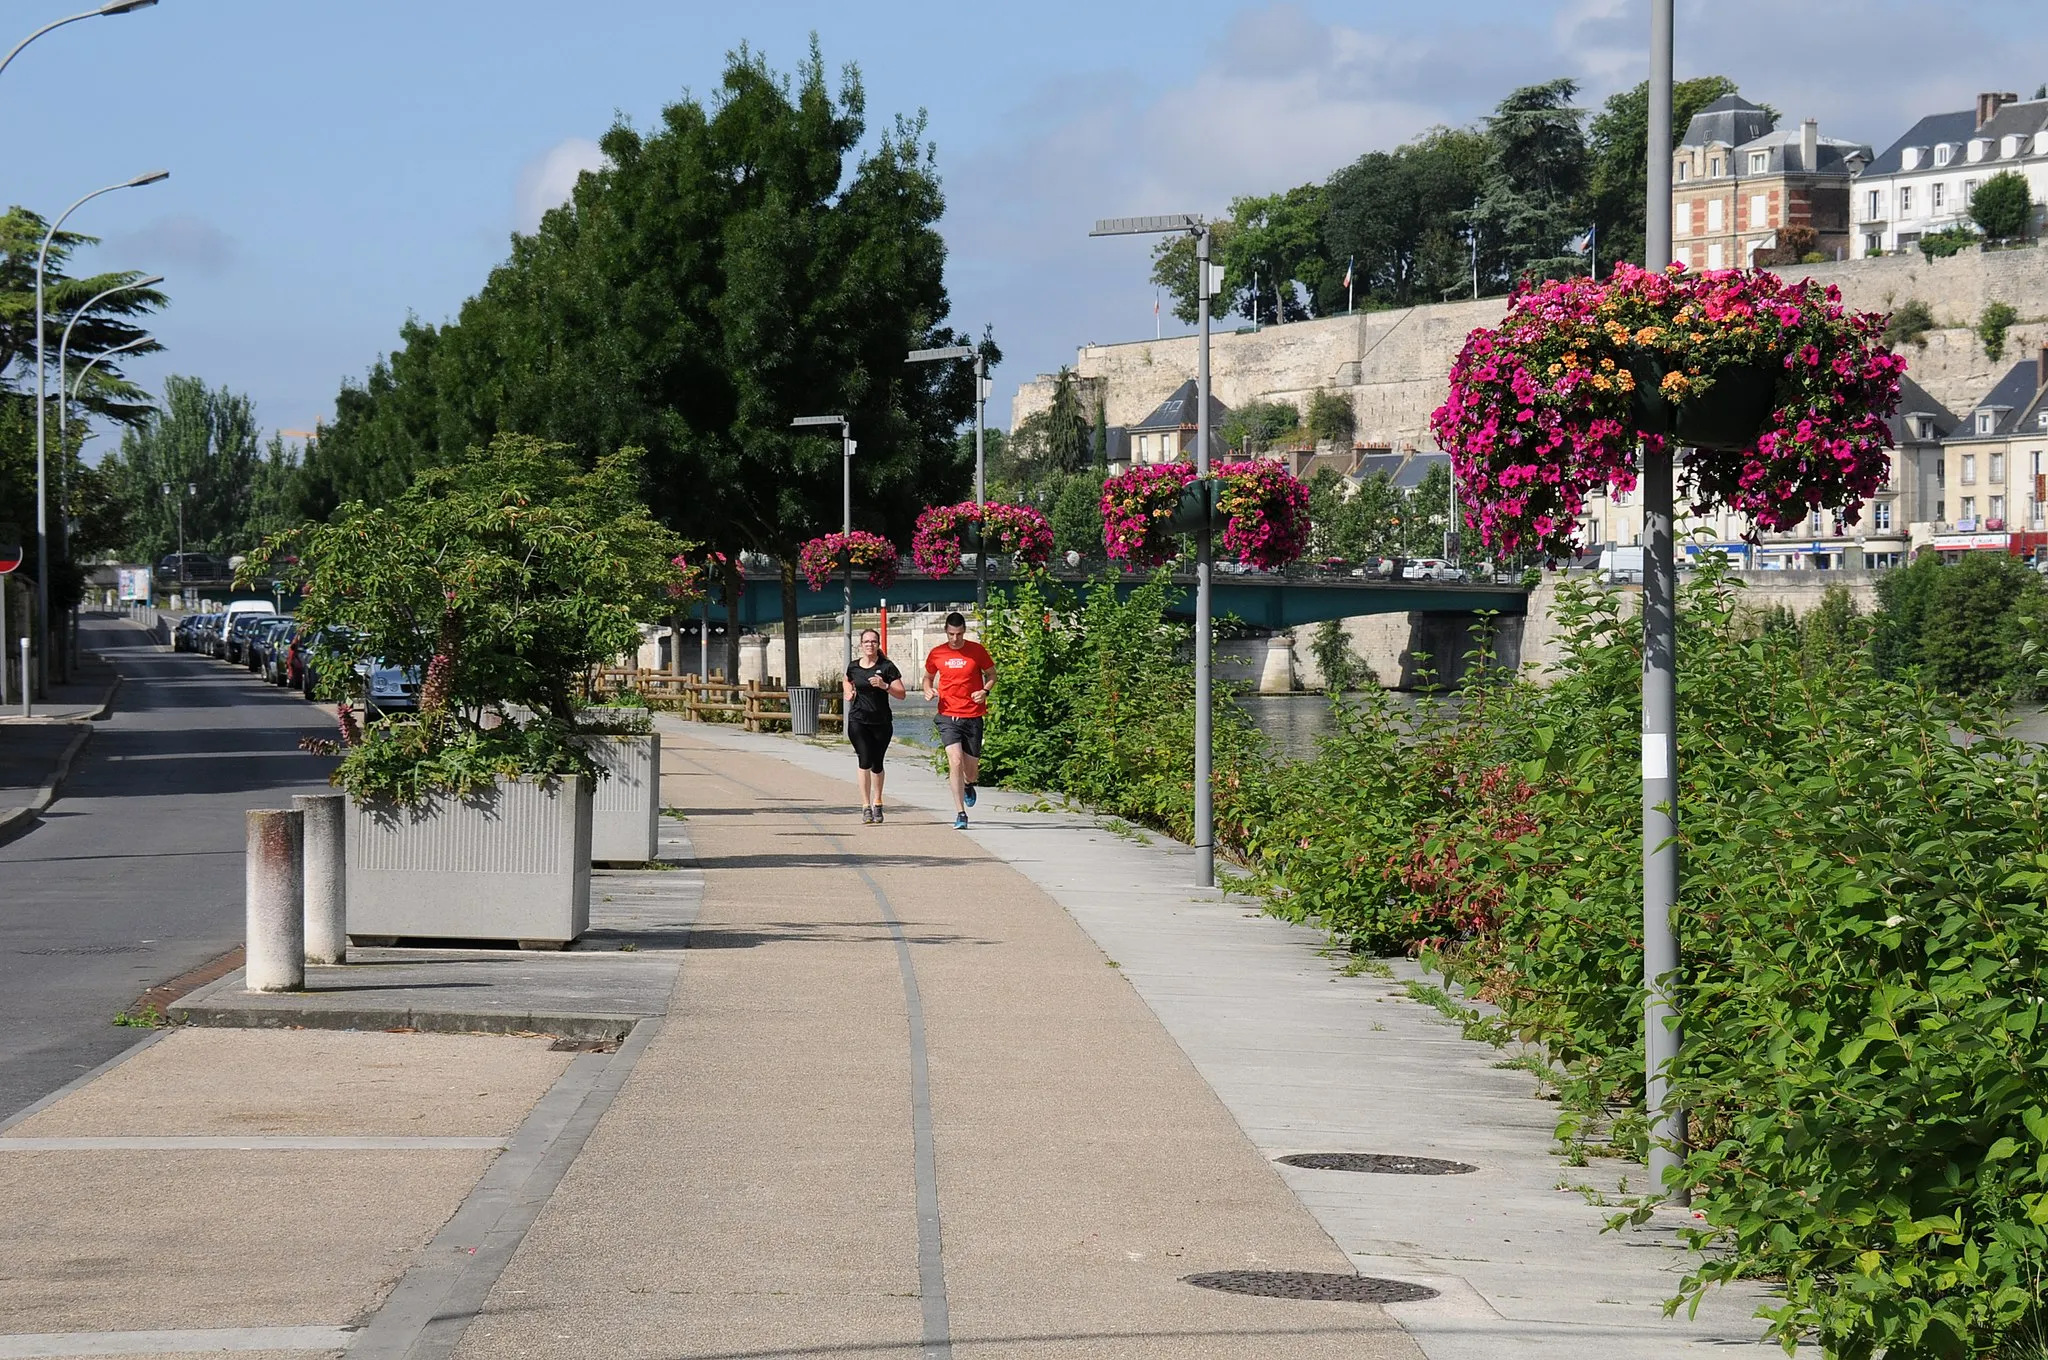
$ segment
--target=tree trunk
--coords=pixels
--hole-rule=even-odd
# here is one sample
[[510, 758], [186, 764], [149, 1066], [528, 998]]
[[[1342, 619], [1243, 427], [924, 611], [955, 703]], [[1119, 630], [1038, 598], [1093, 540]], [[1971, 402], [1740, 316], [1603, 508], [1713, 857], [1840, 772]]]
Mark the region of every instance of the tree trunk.
[[728, 557], [724, 569], [724, 595], [726, 604], [727, 636], [725, 647], [725, 678], [727, 684], [737, 684], [740, 670], [740, 608], [744, 586], [736, 548]]
[[797, 608], [796, 570], [793, 558], [785, 556], [781, 564], [781, 598], [784, 635], [784, 684], [788, 686], [806, 683], [801, 673], [799, 619]]

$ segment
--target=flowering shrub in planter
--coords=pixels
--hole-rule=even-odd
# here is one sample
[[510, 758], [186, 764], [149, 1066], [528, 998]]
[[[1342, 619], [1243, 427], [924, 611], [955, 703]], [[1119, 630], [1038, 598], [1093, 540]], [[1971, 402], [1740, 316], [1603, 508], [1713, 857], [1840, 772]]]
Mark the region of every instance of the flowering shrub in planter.
[[870, 583], [885, 589], [897, 580], [897, 553], [893, 544], [877, 534], [857, 530], [850, 533], [827, 534], [806, 542], [799, 551], [798, 568], [812, 591], [822, 589], [837, 571], [850, 562], [851, 566], [864, 570]]
[[1883, 317], [1845, 311], [1838, 290], [1761, 271], [1649, 272], [1623, 264], [1604, 282], [1578, 278], [1550, 282], [1515, 297], [1500, 327], [1473, 331], [1452, 369], [1449, 399], [1432, 415], [1432, 431], [1453, 458], [1470, 525], [1499, 553], [1528, 548], [1557, 558], [1575, 551], [1578, 521], [1588, 494], [1630, 492], [1638, 479], [1637, 449], [1652, 440], [1690, 446], [1677, 487], [1696, 513], [1724, 506], [1771, 530], [1791, 529], [1817, 508], [1837, 508], [1853, 524], [1864, 500], [1883, 482], [1903, 360], [1882, 342]]
[[1033, 567], [1044, 566], [1054, 547], [1053, 531], [1044, 515], [1033, 507], [996, 502], [969, 502], [948, 506], [927, 507], [919, 516], [913, 540], [913, 556], [918, 569], [941, 579], [959, 568], [963, 546], [993, 546], [996, 551], [1012, 554]]
[[[1255, 460], [1214, 464], [1211, 493], [1198, 486], [1194, 468], [1183, 462], [1139, 465], [1105, 483], [1102, 507], [1107, 555], [1131, 568], [1148, 570], [1170, 561], [1178, 552], [1177, 536], [1189, 530], [1188, 492], [1214, 496], [1215, 517], [1223, 520], [1222, 547], [1247, 566], [1270, 570], [1298, 559], [1309, 546], [1308, 488], [1276, 461]], [[1200, 520], [1201, 504], [1195, 505], [1193, 518]]]

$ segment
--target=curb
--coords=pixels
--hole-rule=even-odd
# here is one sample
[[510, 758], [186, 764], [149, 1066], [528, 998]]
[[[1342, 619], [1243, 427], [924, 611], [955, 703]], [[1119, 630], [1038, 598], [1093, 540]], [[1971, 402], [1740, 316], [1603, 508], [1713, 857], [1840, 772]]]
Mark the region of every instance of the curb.
[[26, 832], [58, 796], [64, 781], [68, 778], [77, 755], [94, 731], [88, 722], [76, 722], [79, 729], [57, 762], [55, 770], [25, 806], [0, 813], [0, 844], [4, 844]]
[[544, 1034], [566, 1039], [622, 1041], [645, 1016], [607, 1013], [579, 1014], [467, 1011], [416, 1011], [401, 1007], [329, 1007], [264, 1003], [253, 1005], [211, 999], [223, 991], [236, 991], [244, 973], [239, 969], [169, 1005], [165, 1016], [175, 1025], [217, 1028], [351, 1030], [374, 1031], [405, 1030], [436, 1033]]

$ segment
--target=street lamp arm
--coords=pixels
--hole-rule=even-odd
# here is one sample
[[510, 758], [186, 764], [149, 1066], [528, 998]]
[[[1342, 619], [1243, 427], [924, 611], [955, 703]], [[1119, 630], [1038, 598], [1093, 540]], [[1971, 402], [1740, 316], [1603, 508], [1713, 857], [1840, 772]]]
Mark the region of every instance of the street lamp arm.
[[92, 358], [81, 370], [77, 378], [71, 383], [70, 399], [75, 402], [88, 374], [103, 361], [119, 353], [134, 349], [150, 341], [151, 337], [139, 336], [134, 339], [117, 346], [113, 346]]
[[[120, 292], [152, 287], [165, 281], [162, 275], [153, 275], [148, 277], [117, 285], [101, 291], [76, 310], [67, 324], [60, 340], [59, 357], [60, 392], [62, 388], [68, 343], [74, 328], [83, 317], [103, 300]], [[139, 337], [115, 349], [130, 349], [145, 341], [149, 337]]]
[[33, 32], [14, 47], [4, 59], [0, 59], [0, 73], [4, 73], [5, 69], [20, 52], [37, 39], [56, 29], [81, 20], [96, 17], [120, 15], [155, 4], [157, 0], [111, 0], [107, 4], [54, 21]]

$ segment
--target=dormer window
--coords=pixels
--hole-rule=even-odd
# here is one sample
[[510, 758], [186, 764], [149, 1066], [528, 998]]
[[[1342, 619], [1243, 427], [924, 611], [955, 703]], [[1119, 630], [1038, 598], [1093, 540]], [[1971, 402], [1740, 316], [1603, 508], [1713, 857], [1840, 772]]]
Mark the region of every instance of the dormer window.
[[1972, 162], [1980, 161], [1989, 151], [1989, 139], [1983, 138], [1972, 138], [1967, 145], [1966, 155], [1968, 160]]
[[1719, 177], [1723, 172], [1723, 160], [1720, 155], [1710, 156], [1708, 163], [1708, 173], [1710, 177]]
[[1934, 151], [1934, 164], [1938, 167], [1947, 165], [1951, 159], [1953, 148], [1950, 144], [1943, 143], [1935, 146]]
[[2000, 155], [2008, 158], [2020, 155], [2025, 139], [2020, 135], [2015, 134], [2002, 137]]
[[1766, 173], [1769, 168], [1769, 153], [1765, 151], [1757, 151], [1749, 153], [1749, 173], [1754, 174]]
[[1921, 161], [1921, 148], [1913, 147], [1907, 147], [1902, 150], [1901, 169], [1910, 170], [1917, 168]]
[[2037, 429], [2041, 430], [2048, 431], [2048, 409], [2037, 413]]
[[1990, 409], [1980, 409], [1975, 414], [1975, 433], [1982, 435], [1987, 435], [1993, 433], [1996, 425], [1996, 412]]
[[1676, 169], [1676, 180], [1680, 183], [1688, 182], [1690, 178], [1690, 158], [1679, 160]]

